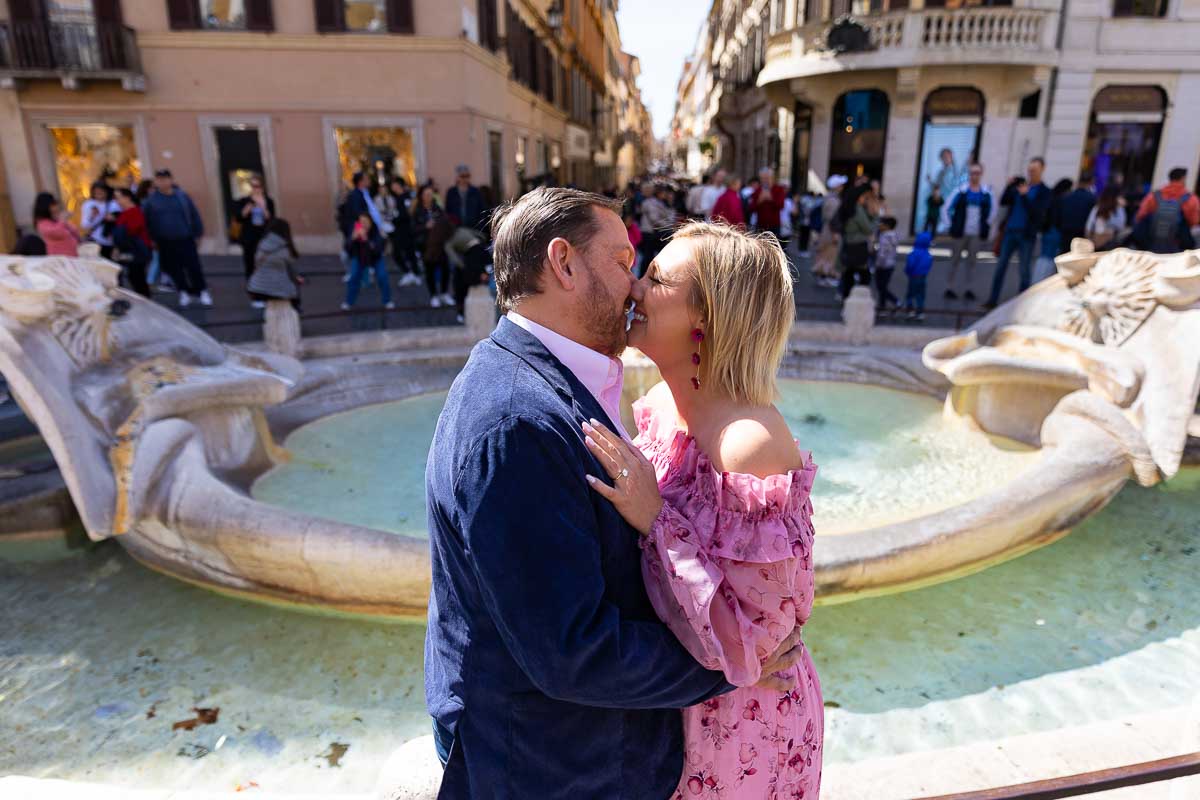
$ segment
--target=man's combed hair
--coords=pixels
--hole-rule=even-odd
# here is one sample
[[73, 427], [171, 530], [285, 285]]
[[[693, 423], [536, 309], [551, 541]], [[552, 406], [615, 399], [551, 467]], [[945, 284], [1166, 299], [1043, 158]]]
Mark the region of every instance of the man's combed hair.
[[543, 187], [499, 208], [492, 217], [491, 228], [494, 241], [494, 271], [499, 306], [505, 311], [513, 310], [523, 299], [539, 293], [548, 246], [556, 238], [563, 238], [578, 250], [585, 250], [599, 227], [595, 209], [606, 209], [620, 215], [621, 203], [599, 195], [571, 189]]
[[691, 302], [703, 321], [704, 337], [702, 345], [701, 382], [732, 398], [755, 405], [767, 405], [775, 400], [777, 375], [795, 315], [791, 268], [777, 238], [771, 234], [750, 234], [726, 224], [694, 222], [677, 229], [672, 239], [692, 241], [694, 269]]

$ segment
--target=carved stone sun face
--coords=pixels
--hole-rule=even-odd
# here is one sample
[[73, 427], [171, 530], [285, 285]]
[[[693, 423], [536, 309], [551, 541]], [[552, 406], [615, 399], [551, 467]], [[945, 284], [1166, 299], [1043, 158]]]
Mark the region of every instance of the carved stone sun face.
[[1059, 324], [1060, 329], [1094, 342], [1112, 346], [1119, 346], [1149, 317], [1157, 305], [1155, 282], [1158, 260], [1145, 253], [1121, 250], [1106, 255], [1097, 261], [1083, 278], [1071, 288], [1070, 299]]
[[111, 311], [115, 300], [116, 274], [102, 262], [86, 262], [62, 259], [43, 262], [40, 270], [54, 280], [55, 311], [50, 322], [52, 333], [77, 366], [83, 367], [108, 360], [118, 341], [118, 330], [112, 323]]

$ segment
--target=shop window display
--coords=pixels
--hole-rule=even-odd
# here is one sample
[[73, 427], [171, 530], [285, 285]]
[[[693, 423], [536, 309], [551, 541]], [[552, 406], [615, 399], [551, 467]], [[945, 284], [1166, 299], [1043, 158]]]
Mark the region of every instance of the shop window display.
[[52, 142], [58, 188], [64, 206], [77, 221], [83, 201], [89, 196], [91, 185], [98, 180], [105, 180], [112, 186], [135, 187], [142, 174], [132, 127], [97, 124], [70, 126], [52, 126], [47, 129]]

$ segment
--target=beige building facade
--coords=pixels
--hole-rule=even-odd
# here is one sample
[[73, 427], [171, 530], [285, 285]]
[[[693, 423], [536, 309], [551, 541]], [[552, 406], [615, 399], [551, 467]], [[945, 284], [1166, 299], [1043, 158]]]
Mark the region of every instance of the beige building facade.
[[339, 246], [334, 211], [353, 171], [366, 171], [377, 183], [399, 175], [414, 185], [432, 178], [444, 191], [453, 181], [456, 164], [467, 164], [475, 184], [486, 187], [497, 201], [517, 195], [537, 182], [594, 179], [593, 112], [606, 96], [604, 0], [151, 0], [0, 0], [0, 147], [9, 203], [18, 226], [28, 227], [35, 193], [50, 190], [74, 209], [97, 177], [124, 184], [167, 167], [200, 208], [206, 227], [202, 251], [225, 252], [230, 246], [226, 230], [232, 204], [245, 193], [250, 175], [260, 173], [304, 252], [331, 252]]
[[1047, 182], [1093, 172], [1100, 186], [1117, 185], [1132, 199], [1163, 183], [1170, 168], [1187, 167], [1194, 183], [1200, 161], [1198, 94], [1200, 84], [1200, 0], [977, 0], [717, 0], [711, 7], [702, 45], [705, 67], [711, 76], [704, 101], [680, 96], [679, 107], [690, 109], [691, 137], [713, 143], [711, 161], [746, 174], [769, 165], [793, 185], [820, 190], [831, 174], [879, 178], [891, 212], [906, 231], [923, 227], [927, 199], [934, 184], [953, 185], [973, 159], [985, 164], [987, 181], [1000, 188], [1034, 156], [1045, 156]]

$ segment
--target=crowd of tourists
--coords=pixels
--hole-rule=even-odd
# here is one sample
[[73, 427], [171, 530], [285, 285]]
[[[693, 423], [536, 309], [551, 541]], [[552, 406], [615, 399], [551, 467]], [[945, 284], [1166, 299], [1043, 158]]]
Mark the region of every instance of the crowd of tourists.
[[[1123, 188], [1111, 181], [1101, 188], [1090, 173], [1046, 185], [1043, 158], [1031, 158], [1024, 176], [1011, 177], [999, 193], [985, 182], [983, 164], [956, 165], [949, 150], [942, 152], [943, 168], [930, 177], [922, 224], [902, 265], [898, 220], [891, 214], [877, 179], [831, 175], [821, 193], [788, 188], [767, 167], [748, 179], [715, 167], [697, 183], [647, 176], [602, 193], [620, 202], [628, 236], [637, 253], [635, 272], [640, 276], [680, 224], [690, 221], [720, 222], [773, 235], [808, 261], [813, 281], [845, 299], [856, 285], [870, 285], [880, 314], [904, 314], [916, 321], [923, 319], [934, 244], [950, 249], [942, 296], [949, 301], [979, 302], [973, 288], [979, 253], [992, 252], [996, 262], [984, 309], [998, 305], [1011, 262], [1016, 258], [1020, 291], [1054, 272], [1054, 257], [1068, 251], [1074, 238], [1088, 238], [1098, 250], [1125, 246], [1164, 254], [1194, 247], [1191, 228], [1200, 226], [1200, 200], [1186, 188], [1187, 170], [1171, 169], [1167, 184], [1130, 203]], [[374, 286], [384, 309], [395, 309], [393, 288], [425, 286], [431, 308], [454, 307], [461, 322], [469, 287], [491, 279], [490, 218], [495, 202], [489, 187], [473, 185], [469, 166], [459, 165], [452, 185], [443, 192], [434, 178], [414, 187], [400, 175], [382, 178], [356, 172], [336, 208], [344, 269], [341, 309], [353, 309], [365, 288]], [[17, 253], [75, 256], [81, 243], [96, 244], [101, 255], [123, 266], [123, 282], [137, 293], [178, 292], [178, 306], [213, 305], [196, 245], [205, 228], [195, 203], [164, 168], [150, 180], [122, 187], [110, 177], [97, 180], [80, 206], [78, 224], [53, 194], [38, 194], [33, 210], [34, 230], [18, 241]], [[278, 297], [298, 306], [304, 280], [295, 269], [299, 256], [287, 221], [278, 217], [261, 175], [250, 177], [247, 194], [235, 202], [227, 234], [241, 246], [246, 291], [255, 309]], [[892, 289], [893, 276], [902, 266], [906, 282], [902, 300]]]
[[133, 290], [149, 298], [152, 285], [164, 291], [179, 291], [179, 305], [186, 307], [195, 301], [207, 307], [213, 304], [197, 249], [197, 241], [204, 231], [202, 220], [194, 202], [175, 182], [169, 169], [161, 169], [150, 179], [129, 185], [113, 185], [116, 181], [101, 178], [91, 185], [88, 196], [81, 204], [79, 225], [73, 223], [69, 212], [54, 195], [45, 192], [37, 194], [33, 210], [34, 230], [18, 239], [15, 254], [77, 256], [81, 244], [96, 245], [101, 256], [122, 265], [122, 281]]
[[367, 173], [356, 173], [337, 210], [337, 225], [342, 237], [346, 288], [342, 306], [345, 311], [356, 305], [362, 288], [374, 281], [385, 309], [395, 308], [387, 255], [399, 271], [398, 287], [426, 285], [432, 308], [454, 307], [459, 321], [463, 319], [466, 297], [470, 287], [488, 279], [490, 262], [488, 222], [494, 204], [489, 188], [473, 185], [470, 167], [460, 164], [455, 171], [455, 181], [444, 194], [433, 178], [412, 190], [404, 178], [396, 176], [375, 187]]

